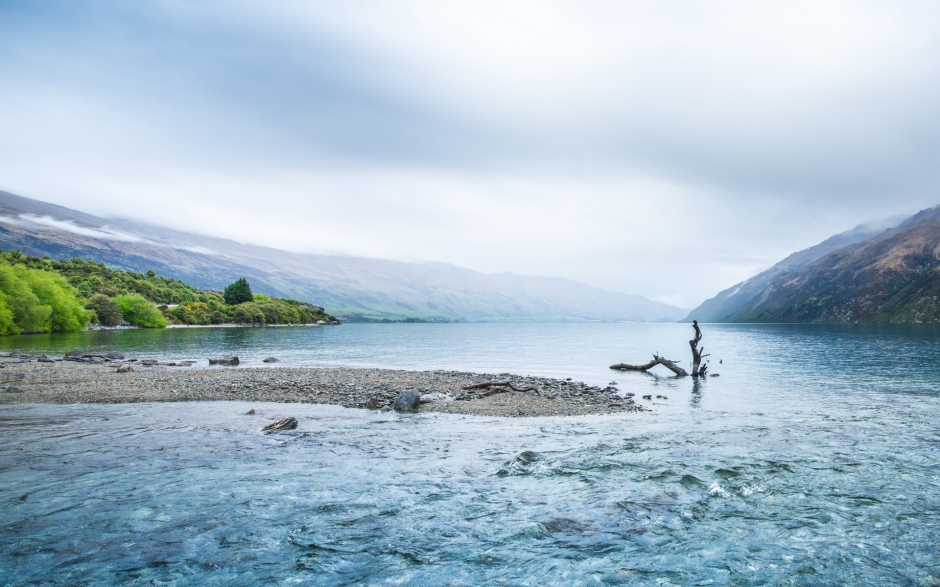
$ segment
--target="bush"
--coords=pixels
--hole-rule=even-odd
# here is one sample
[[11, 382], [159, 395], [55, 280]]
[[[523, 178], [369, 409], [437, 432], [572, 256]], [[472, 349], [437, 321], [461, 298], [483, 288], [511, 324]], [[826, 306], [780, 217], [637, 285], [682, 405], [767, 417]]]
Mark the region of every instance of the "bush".
[[224, 290], [224, 300], [227, 305], [236, 305], [253, 301], [253, 296], [249, 285], [245, 277], [240, 279], [226, 287]]
[[121, 295], [114, 298], [121, 308], [124, 320], [130, 324], [142, 327], [151, 328], [162, 328], [166, 327], [167, 322], [155, 305], [140, 294], [135, 293]]
[[94, 294], [86, 304], [86, 308], [94, 311], [100, 324], [104, 326], [115, 326], [121, 323], [123, 315], [121, 306], [113, 300], [102, 294]]

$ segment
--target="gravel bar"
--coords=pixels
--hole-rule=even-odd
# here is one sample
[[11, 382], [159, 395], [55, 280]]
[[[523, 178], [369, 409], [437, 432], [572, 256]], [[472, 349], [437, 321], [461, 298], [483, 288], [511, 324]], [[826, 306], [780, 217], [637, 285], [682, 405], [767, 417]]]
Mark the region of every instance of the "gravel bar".
[[[509, 417], [566, 416], [644, 411], [642, 407], [613, 387], [602, 388], [568, 380], [500, 374], [481, 374], [453, 371], [415, 371], [353, 368], [235, 367], [204, 367], [206, 360], [194, 361], [192, 366], [170, 363], [117, 360], [101, 357], [70, 360], [21, 356], [0, 358], [0, 404], [25, 403], [123, 403], [179, 401], [249, 401], [332, 404], [352, 408], [390, 410], [397, 397], [408, 392], [421, 394], [418, 412], [439, 412]], [[520, 389], [532, 387], [537, 391], [505, 391], [503, 387], [469, 390], [461, 389], [466, 386], [495, 381], [507, 382]], [[127, 372], [117, 372], [120, 366]]]

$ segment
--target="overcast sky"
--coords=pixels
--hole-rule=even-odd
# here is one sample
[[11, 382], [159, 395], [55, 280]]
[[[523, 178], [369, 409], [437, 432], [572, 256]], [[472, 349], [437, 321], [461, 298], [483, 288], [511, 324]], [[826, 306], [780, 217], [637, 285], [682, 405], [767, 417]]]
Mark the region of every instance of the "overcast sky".
[[102, 215], [133, 217], [182, 229], [294, 250], [448, 262], [483, 271], [564, 276], [616, 291], [635, 293], [688, 308], [792, 253], [864, 221], [940, 205], [940, 2], [550, 2], [456, 2], [160, 1], [148, 2], [0, 0], [0, 189]]

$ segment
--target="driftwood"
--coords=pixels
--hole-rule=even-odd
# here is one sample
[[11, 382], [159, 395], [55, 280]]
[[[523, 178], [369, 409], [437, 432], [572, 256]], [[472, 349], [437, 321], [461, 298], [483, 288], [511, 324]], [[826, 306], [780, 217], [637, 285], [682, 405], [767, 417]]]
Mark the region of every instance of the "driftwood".
[[693, 320], [693, 327], [695, 331], [695, 336], [689, 342], [693, 356], [692, 369], [692, 377], [706, 376], [707, 366], [700, 366], [703, 358], [710, 355], [704, 354], [704, 347], [696, 347], [702, 338], [702, 334], [696, 320]]
[[483, 397], [503, 392], [510, 390], [518, 392], [522, 392], [535, 391], [538, 395], [539, 391], [536, 387], [520, 388], [515, 387], [509, 382], [487, 382], [485, 383], [475, 384], [462, 387], [463, 390], [485, 389], [486, 390], [482, 395]]
[[610, 366], [611, 369], [619, 370], [638, 371], [646, 371], [658, 365], [662, 365], [672, 371], [678, 376], [687, 376], [688, 374], [684, 369], [680, 367], [673, 361], [654, 354], [653, 360], [643, 365], [634, 365], [623, 363]]
[[[658, 365], [662, 365], [674, 372], [678, 376], [687, 376], [690, 374], [673, 361], [660, 357], [658, 353], [653, 355], [653, 360], [643, 365], [635, 365], [623, 363], [613, 365], [609, 368], [619, 370], [646, 371]], [[689, 341], [693, 357], [691, 374], [693, 377], [706, 376], [707, 369], [707, 365], [702, 365], [702, 359], [710, 355], [704, 353], [704, 347], [699, 347], [698, 344], [702, 338], [702, 333], [696, 320], [693, 320], [693, 326], [695, 333], [694, 338]]]

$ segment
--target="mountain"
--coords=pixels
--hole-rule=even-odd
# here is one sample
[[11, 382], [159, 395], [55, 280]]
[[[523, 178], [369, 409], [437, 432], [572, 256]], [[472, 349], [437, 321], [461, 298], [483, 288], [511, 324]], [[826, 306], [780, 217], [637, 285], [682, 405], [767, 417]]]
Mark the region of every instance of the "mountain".
[[639, 296], [606, 291], [565, 278], [528, 276], [505, 273], [488, 275], [446, 263], [432, 262], [415, 263], [337, 255], [301, 254], [169, 229], [133, 220], [100, 218], [63, 207], [0, 191], [0, 249], [21, 249], [25, 254], [59, 259], [77, 257], [102, 261], [112, 267], [140, 272], [150, 269], [205, 289], [219, 290], [239, 277], [247, 277], [256, 292], [312, 302], [347, 320], [408, 319], [486, 321], [674, 321], [683, 317], [686, 311]]
[[937, 321], [940, 317], [937, 297], [940, 281], [940, 205], [903, 219], [897, 217], [872, 225], [862, 225], [789, 257], [768, 270], [708, 300], [688, 316], [704, 321], [737, 322], [845, 322], [849, 321], [900, 322]]

